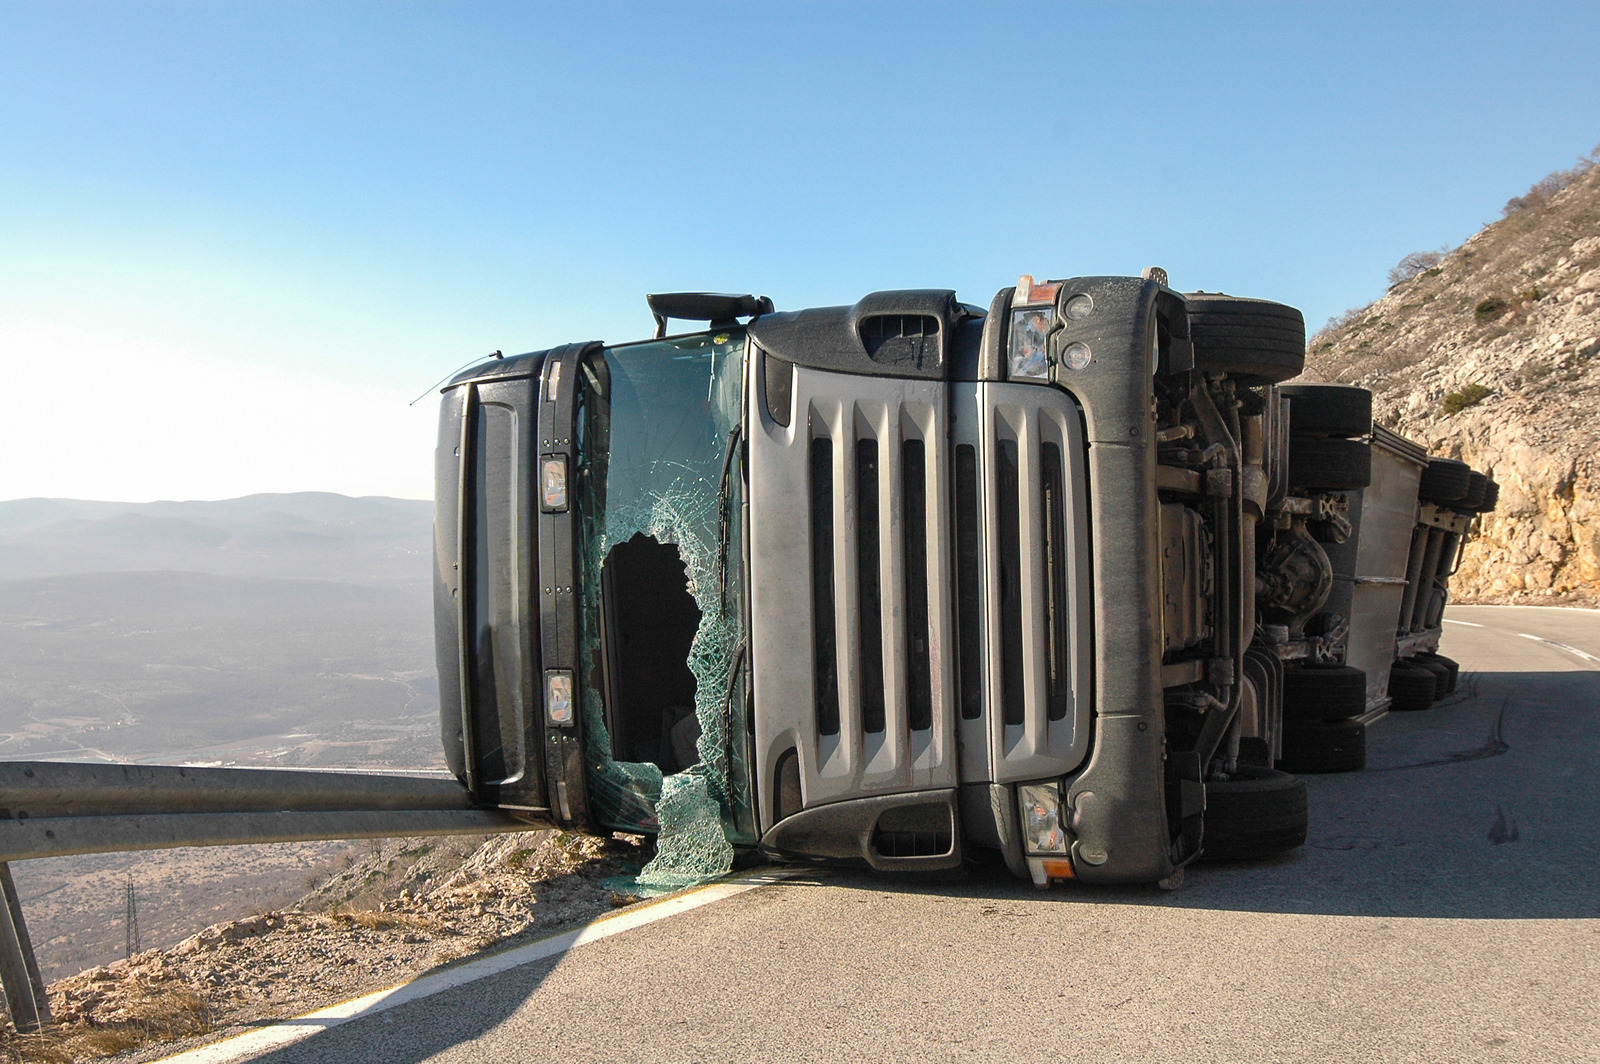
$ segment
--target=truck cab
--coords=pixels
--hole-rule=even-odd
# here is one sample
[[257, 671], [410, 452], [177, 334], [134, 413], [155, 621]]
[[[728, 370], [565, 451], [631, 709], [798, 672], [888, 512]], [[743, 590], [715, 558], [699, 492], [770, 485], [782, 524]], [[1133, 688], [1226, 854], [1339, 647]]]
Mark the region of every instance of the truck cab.
[[[1364, 654], [1398, 629], [1383, 607], [1355, 610], [1333, 563], [1367, 511], [1395, 511], [1366, 544], [1405, 556], [1416, 536], [1417, 484], [1372, 490], [1370, 396], [1363, 424], [1355, 389], [1277, 388], [1304, 364], [1304, 321], [1282, 304], [1171, 289], [1162, 270], [1139, 277], [1022, 278], [979, 308], [944, 290], [878, 291], [851, 305], [778, 312], [765, 297], [684, 293], [649, 297], [657, 336], [633, 344], [580, 343], [484, 362], [444, 388], [437, 466], [435, 598], [446, 761], [480, 802], [577, 829], [658, 834], [659, 854], [645, 874], [665, 889], [723, 872], [740, 849], [798, 861], [855, 861], [883, 870], [948, 869], [972, 849], [995, 849], [1019, 877], [1110, 882], [1167, 882], [1202, 852], [1240, 857], [1290, 848], [1305, 840], [1305, 786], [1283, 771], [1286, 690], [1350, 690], [1342, 702], [1289, 716], [1365, 724], [1388, 705], [1369, 697], [1367, 672], [1345, 663], [1354, 613]], [[1315, 432], [1293, 432], [1295, 410]]]

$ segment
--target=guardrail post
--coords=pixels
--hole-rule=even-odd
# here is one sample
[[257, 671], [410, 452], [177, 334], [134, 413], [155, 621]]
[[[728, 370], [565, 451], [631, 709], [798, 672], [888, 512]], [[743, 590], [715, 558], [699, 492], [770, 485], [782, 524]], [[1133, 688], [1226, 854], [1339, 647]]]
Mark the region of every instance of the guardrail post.
[[0, 977], [13, 1025], [21, 1033], [35, 1032], [51, 1021], [46, 993], [27, 933], [19, 898], [7, 863], [0, 861], [0, 891], [4, 896], [5, 905], [0, 906]]

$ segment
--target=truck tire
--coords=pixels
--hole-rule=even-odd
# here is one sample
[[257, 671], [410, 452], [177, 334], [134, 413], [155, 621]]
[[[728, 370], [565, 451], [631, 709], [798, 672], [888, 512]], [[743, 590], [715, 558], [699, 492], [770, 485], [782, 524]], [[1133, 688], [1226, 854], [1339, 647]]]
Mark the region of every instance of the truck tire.
[[1498, 502], [1500, 485], [1491, 478], [1488, 482], [1486, 489], [1485, 497], [1480, 509], [1481, 514], [1494, 511]]
[[1348, 665], [1311, 665], [1284, 669], [1283, 717], [1285, 721], [1342, 721], [1362, 714], [1366, 707], [1367, 676], [1363, 670]]
[[1450, 676], [1448, 668], [1441, 663], [1420, 655], [1410, 660], [1414, 664], [1429, 671], [1435, 678], [1434, 701], [1439, 701], [1443, 699], [1449, 694], [1450, 686]]
[[1278, 768], [1295, 773], [1332, 773], [1358, 771], [1364, 767], [1366, 760], [1366, 727], [1362, 722], [1353, 720], [1286, 723]]
[[1455, 506], [1459, 510], [1472, 513], [1479, 512], [1483, 505], [1487, 492], [1489, 480], [1486, 476], [1476, 471], [1469, 471], [1469, 489]]
[[1355, 440], [1315, 437], [1292, 437], [1290, 441], [1289, 482], [1292, 487], [1318, 491], [1338, 491], [1364, 488], [1371, 483], [1371, 450], [1368, 444]]
[[1197, 292], [1185, 296], [1196, 367], [1205, 372], [1226, 372], [1250, 386], [1278, 383], [1296, 376], [1305, 368], [1305, 324], [1300, 310], [1273, 302]]
[[1453, 694], [1457, 690], [1460, 665], [1454, 660], [1439, 654], [1424, 654], [1418, 656], [1418, 660], [1430, 663], [1436, 663], [1443, 666], [1447, 670], [1448, 678], [1445, 694]]
[[1422, 667], [1405, 662], [1396, 662], [1391, 669], [1388, 691], [1392, 701], [1390, 708], [1395, 711], [1406, 712], [1425, 710], [1433, 704], [1437, 681], [1433, 673]]
[[1422, 501], [1445, 504], [1455, 503], [1465, 496], [1470, 486], [1471, 469], [1466, 463], [1452, 459], [1431, 459], [1423, 471], [1419, 483], [1419, 496]]
[[1228, 781], [1206, 781], [1206, 806], [1203, 820], [1202, 857], [1214, 860], [1231, 860], [1261, 857], [1295, 848], [1305, 843], [1308, 827], [1308, 809], [1305, 781], [1281, 771], [1241, 765]]
[[1290, 398], [1290, 433], [1297, 436], [1359, 437], [1370, 433], [1372, 422], [1372, 395], [1368, 389], [1343, 385], [1317, 384], [1313, 385], [1287, 385], [1279, 388], [1279, 393]]

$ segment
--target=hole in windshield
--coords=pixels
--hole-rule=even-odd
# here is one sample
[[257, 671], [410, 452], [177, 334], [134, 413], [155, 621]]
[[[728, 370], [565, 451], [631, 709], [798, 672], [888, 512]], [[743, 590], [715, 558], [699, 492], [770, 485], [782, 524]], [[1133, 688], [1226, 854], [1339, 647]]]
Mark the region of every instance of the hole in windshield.
[[701, 761], [696, 745], [702, 732], [695, 713], [697, 680], [688, 665], [692, 645], [702, 617], [691, 593], [686, 568], [678, 548], [641, 533], [612, 548], [604, 561], [603, 576], [609, 664], [613, 689], [607, 707], [613, 757], [620, 761], [656, 764], [665, 774], [680, 772]]

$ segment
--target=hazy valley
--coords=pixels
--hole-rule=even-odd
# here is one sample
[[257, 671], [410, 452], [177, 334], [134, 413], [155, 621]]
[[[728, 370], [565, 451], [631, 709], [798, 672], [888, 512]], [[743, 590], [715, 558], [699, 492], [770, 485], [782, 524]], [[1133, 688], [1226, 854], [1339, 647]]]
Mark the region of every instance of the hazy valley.
[[[0, 502], [0, 759], [99, 760], [442, 771], [431, 625], [431, 503], [306, 493], [203, 502], [132, 504], [36, 499]], [[45, 975], [52, 979], [123, 955], [125, 884], [135, 883], [142, 946], [167, 946], [206, 925], [286, 904], [370, 843], [303, 844], [86, 856], [17, 863], [13, 870]]]

